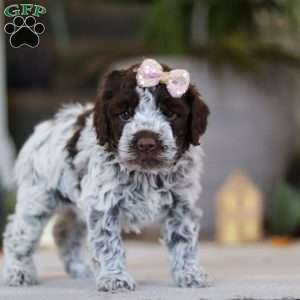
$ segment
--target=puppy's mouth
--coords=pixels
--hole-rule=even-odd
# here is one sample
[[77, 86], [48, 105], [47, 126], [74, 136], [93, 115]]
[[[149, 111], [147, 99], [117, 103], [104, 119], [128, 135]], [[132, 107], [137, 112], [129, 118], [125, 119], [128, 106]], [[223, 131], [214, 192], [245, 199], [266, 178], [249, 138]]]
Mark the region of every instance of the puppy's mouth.
[[131, 167], [138, 167], [145, 170], [155, 170], [160, 169], [165, 166], [167, 165], [165, 161], [158, 158], [153, 157], [143, 158], [139, 158], [141, 157], [134, 159], [127, 162], [127, 164]]

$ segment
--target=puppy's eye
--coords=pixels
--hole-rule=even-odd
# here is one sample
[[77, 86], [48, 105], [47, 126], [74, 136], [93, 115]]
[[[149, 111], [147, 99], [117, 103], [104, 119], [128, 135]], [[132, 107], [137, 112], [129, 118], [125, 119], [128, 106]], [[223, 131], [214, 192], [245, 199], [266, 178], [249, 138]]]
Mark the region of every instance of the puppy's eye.
[[131, 117], [131, 113], [128, 111], [124, 111], [126, 112], [123, 112], [119, 114], [119, 118], [123, 121], [128, 121]]
[[169, 121], [173, 121], [177, 119], [178, 117], [179, 116], [175, 113], [168, 113], [166, 116]]

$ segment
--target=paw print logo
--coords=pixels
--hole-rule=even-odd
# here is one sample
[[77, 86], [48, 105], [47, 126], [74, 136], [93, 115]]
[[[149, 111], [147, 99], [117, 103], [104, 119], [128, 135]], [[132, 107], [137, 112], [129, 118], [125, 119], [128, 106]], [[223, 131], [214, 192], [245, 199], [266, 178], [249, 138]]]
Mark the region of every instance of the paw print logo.
[[27, 47], [35, 48], [39, 45], [40, 39], [39, 35], [41, 35], [45, 30], [45, 26], [41, 23], [37, 23], [35, 18], [32, 16], [27, 16], [25, 19], [21, 16], [16, 16], [11, 23], [7, 23], [4, 28], [5, 32], [10, 35], [10, 43], [13, 48], [18, 48], [24, 45], [29, 46]]

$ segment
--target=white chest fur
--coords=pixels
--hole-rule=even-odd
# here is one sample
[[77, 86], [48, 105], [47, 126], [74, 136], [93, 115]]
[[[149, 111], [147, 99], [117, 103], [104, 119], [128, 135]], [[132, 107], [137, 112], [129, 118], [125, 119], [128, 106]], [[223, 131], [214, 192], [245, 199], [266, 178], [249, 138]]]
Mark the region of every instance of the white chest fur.
[[[174, 199], [174, 195], [179, 195], [181, 199], [191, 202], [195, 202], [199, 197], [201, 188], [200, 181], [200, 175], [202, 168], [202, 152], [201, 147], [192, 148], [181, 157], [175, 166], [163, 172], [155, 173], [136, 171], [130, 171], [121, 165], [117, 158], [114, 157], [99, 146], [95, 146], [94, 151], [88, 151], [89, 155], [85, 154], [84, 157], [89, 157], [86, 170], [88, 172], [83, 177], [81, 183], [81, 194], [78, 203], [84, 210], [92, 208], [98, 211], [104, 211], [114, 207], [118, 207], [120, 213], [123, 229], [138, 231], [142, 227], [148, 224], [156, 221], [163, 217], [168, 208], [172, 206]], [[76, 162], [83, 161], [79, 152]]]
[[161, 218], [168, 208], [172, 206], [173, 200], [172, 193], [169, 187], [164, 184], [165, 180], [161, 175], [148, 174], [142, 173], [134, 173], [126, 175], [121, 172], [120, 174], [120, 187], [118, 190], [120, 198], [121, 218], [123, 229], [128, 231], [130, 230], [139, 231], [140, 228]]

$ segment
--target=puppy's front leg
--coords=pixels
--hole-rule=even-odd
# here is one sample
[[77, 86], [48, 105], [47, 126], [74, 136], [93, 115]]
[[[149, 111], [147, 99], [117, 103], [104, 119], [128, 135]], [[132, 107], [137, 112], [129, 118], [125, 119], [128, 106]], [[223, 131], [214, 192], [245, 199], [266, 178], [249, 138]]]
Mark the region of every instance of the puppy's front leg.
[[98, 210], [91, 208], [88, 213], [88, 230], [89, 242], [95, 274], [97, 289], [100, 291], [132, 290], [135, 288], [135, 282], [127, 271], [125, 250], [122, 244], [121, 237], [121, 231], [119, 219], [119, 208], [117, 204], [106, 209]]
[[200, 215], [195, 208], [191, 208], [188, 203], [183, 203], [177, 202], [169, 211], [163, 225], [163, 237], [169, 251], [170, 257], [172, 275], [176, 283], [179, 287], [206, 287], [210, 285], [207, 274], [199, 265], [197, 252]]

